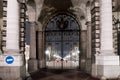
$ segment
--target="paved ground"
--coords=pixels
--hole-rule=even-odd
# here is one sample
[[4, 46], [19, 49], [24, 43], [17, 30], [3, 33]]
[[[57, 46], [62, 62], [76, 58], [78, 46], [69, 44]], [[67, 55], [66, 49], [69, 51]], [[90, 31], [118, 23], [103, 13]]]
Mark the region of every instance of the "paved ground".
[[47, 70], [41, 70], [31, 74], [32, 80], [100, 80], [95, 78], [94, 78], [87, 74], [81, 71], [77, 70], [49, 70], [45, 69]]

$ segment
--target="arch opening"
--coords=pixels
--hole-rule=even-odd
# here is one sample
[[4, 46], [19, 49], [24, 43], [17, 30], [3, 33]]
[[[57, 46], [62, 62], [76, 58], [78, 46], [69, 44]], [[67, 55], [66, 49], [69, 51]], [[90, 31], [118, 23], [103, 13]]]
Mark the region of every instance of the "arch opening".
[[57, 15], [52, 18], [51, 19], [48, 23], [45, 30], [45, 48], [46, 62], [46, 66], [47, 68], [62, 69], [75, 69], [79, 68], [80, 48], [80, 28], [76, 20], [72, 17], [68, 15], [64, 14], [60, 14], [58, 15]]

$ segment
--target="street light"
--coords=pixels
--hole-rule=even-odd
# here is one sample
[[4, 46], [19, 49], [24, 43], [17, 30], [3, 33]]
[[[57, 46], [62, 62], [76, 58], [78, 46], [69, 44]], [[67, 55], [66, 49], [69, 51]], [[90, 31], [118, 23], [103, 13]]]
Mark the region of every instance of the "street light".
[[50, 60], [50, 52], [51, 51], [47, 50], [45, 52], [47, 56], [48, 54], [49, 62]]

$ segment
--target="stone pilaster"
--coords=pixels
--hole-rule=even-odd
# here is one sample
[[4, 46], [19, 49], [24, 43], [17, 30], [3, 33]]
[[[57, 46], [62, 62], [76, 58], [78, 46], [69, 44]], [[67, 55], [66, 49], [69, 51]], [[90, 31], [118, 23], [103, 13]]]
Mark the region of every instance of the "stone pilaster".
[[100, 0], [100, 5], [101, 3], [100, 10], [100, 15], [101, 13], [100, 17], [101, 29], [101, 50], [102, 52], [100, 53], [104, 55], [108, 53], [109, 54], [113, 54], [113, 37], [112, 39], [113, 35], [112, 30], [113, 29], [112, 25], [113, 27], [112, 22], [112, 0]]
[[32, 59], [36, 59], [36, 53], [35, 55], [36, 51], [36, 23], [34, 22], [30, 22], [30, 58]]
[[4, 38], [5, 42], [6, 42], [4, 47], [5, 47], [3, 51], [3, 53], [4, 54], [0, 55], [0, 78], [2, 78], [2, 80], [24, 80], [25, 76], [25, 71], [26, 73], [25, 66], [25, 58], [24, 54], [20, 54], [19, 39], [20, 39], [19, 36], [19, 32], [20, 24], [19, 26], [20, 22], [19, 20], [20, 18], [20, 13], [19, 15], [20, 9], [20, 5], [19, 7], [20, 3], [19, 4], [17, 0], [7, 0], [5, 1], [6, 5], [5, 5], [7, 10], [6, 11], [6, 19], [3, 20], [6, 21], [6, 26], [3, 26], [7, 28], [5, 30], [4, 28], [5, 36]]
[[[86, 59], [86, 72], [89, 73], [91, 72], [91, 66], [92, 68], [91, 62], [92, 58], [91, 60], [92, 56], [91, 58], [91, 22], [89, 21], [86, 23], [87, 27], [87, 46]], [[89, 67], [88, 68], [88, 66], [89, 66]]]
[[92, 56], [92, 62], [95, 62], [94, 57], [94, 56], [98, 51], [99, 53], [100, 47], [100, 11], [99, 2], [96, 2], [96, 1], [92, 3], [91, 14], [91, 20], [92, 18], [91, 23], [91, 44], [92, 42], [91, 46], [92, 50], [91, 48]]
[[38, 39], [38, 55], [39, 65], [38, 63], [40, 69], [41, 68], [45, 68], [46, 66], [45, 58], [44, 47], [44, 41], [43, 34], [45, 34], [41, 31], [38, 31], [37, 37]]
[[[86, 24], [87, 28], [87, 40], [86, 44], [87, 42], [87, 46], [86, 49], [87, 47], [86, 58], [86, 69], [85, 69], [87, 73], [91, 73], [91, 66], [92, 68], [91, 61], [92, 60], [91, 57], [92, 59], [91, 54], [91, 8], [89, 3], [87, 3], [87, 5], [85, 6], [87, 6], [86, 10], [87, 18], [86, 16], [87, 20]], [[88, 68], [88, 66], [89, 66], [89, 67]]]
[[7, 13], [7, 28], [6, 26], [7, 31], [6, 34], [7, 32], [6, 41], [6, 49], [8, 50], [12, 49], [13, 50], [19, 50], [19, 2], [18, 4], [17, 0], [12, 0], [14, 1], [8, 0]]
[[81, 43], [81, 47], [80, 45], [81, 49], [80, 60], [80, 66], [81, 70], [85, 70], [86, 62], [86, 56], [87, 48], [86, 50], [87, 44], [86, 42], [87, 38], [87, 30], [82, 30], [81, 33], [80, 37], [81, 35], [81, 41], [80, 39]]
[[101, 29], [100, 42], [101, 43], [100, 50], [99, 52], [95, 54], [95, 62], [92, 67], [93, 75], [93, 76], [100, 77], [113, 78], [117, 78], [120, 74], [119, 57], [120, 56], [115, 55], [113, 52], [113, 38], [112, 27], [113, 29], [112, 24], [112, 0], [100, 0], [100, 25]]
[[30, 73], [36, 71], [38, 69], [37, 65], [38, 61], [37, 63], [36, 49], [36, 23], [34, 22], [30, 22], [30, 59], [28, 61], [28, 70]]

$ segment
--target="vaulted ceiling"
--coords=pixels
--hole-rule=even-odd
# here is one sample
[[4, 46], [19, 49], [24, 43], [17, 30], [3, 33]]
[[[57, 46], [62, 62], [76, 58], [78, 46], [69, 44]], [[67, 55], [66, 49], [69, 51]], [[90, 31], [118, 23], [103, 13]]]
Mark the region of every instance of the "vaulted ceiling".
[[[69, 7], [70, 6], [75, 6], [76, 5], [77, 6], [81, 4], [79, 3], [85, 3], [89, 1], [93, 1], [91, 0], [44, 0], [45, 3], [49, 8], [52, 4], [54, 8], [55, 7], [62, 10], [63, 8], [63, 10]], [[120, 12], [120, 0], [112, 0], [115, 1], [115, 10], [119, 10]], [[3, 6], [2, 8], [3, 2], [2, 4], [3, 0], [0, 0], [0, 19], [2, 16]], [[40, 5], [43, 0], [34, 0], [36, 4], [37, 3], [40, 3]], [[62, 3], [61, 5], [56, 3], [58, 1], [60, 3], [64, 1], [63, 5]], [[25, 0], [28, 1], [33, 1], [31, 0]], [[50, 4], [48, 6], [48, 3], [52, 3]], [[66, 4], [69, 3], [69, 5]], [[71, 2], [70, 3], [70, 1], [71, 1]]]
[[33, 8], [34, 9], [36, 9], [37, 20], [39, 20], [43, 21], [43, 18], [52, 14], [59, 12], [69, 12], [75, 14], [79, 14], [80, 18], [82, 15], [82, 19], [84, 15], [85, 17], [86, 10], [85, 12], [86, 8], [85, 10], [86, 6], [86, 3], [90, 0], [28, 0], [27, 3], [27, 4]]

